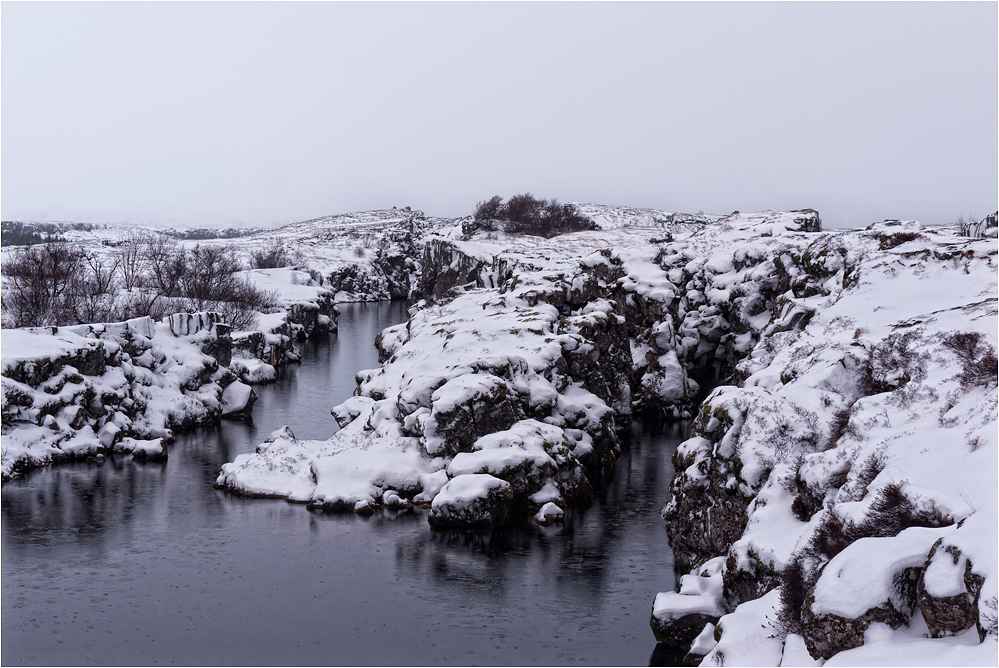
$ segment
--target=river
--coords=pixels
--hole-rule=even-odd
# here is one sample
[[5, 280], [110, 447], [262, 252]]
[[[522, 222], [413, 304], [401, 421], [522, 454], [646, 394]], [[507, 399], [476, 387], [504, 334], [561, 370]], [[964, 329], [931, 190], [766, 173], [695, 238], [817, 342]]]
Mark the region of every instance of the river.
[[298, 438], [326, 438], [337, 428], [328, 409], [352, 394], [356, 370], [378, 366], [373, 337], [383, 328], [406, 319], [404, 303], [342, 305], [339, 334], [328, 342], [306, 343], [302, 364], [288, 367], [275, 384], [259, 387], [253, 426], [230, 422], [180, 437], [162, 465], [115, 461], [67, 464], [44, 468], [2, 486], [2, 501], [2, 641], [0, 663], [10, 665], [646, 665], [656, 644], [648, 623], [654, 593], [674, 588], [673, 564], [658, 510], [666, 498], [673, 471], [669, 458], [683, 435], [636, 434], [618, 462], [613, 478], [588, 510], [568, 515], [565, 526], [522, 528], [475, 538], [431, 532], [424, 511], [374, 513], [371, 517], [324, 514], [278, 500], [244, 499], [211, 487], [221, 465], [256, 446], [271, 431], [289, 423]]

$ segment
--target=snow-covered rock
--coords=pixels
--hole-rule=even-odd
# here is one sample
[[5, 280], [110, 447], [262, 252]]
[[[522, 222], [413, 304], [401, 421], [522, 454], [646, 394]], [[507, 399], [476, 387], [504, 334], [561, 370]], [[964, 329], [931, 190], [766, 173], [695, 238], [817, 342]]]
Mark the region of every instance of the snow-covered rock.
[[[680, 572], [723, 556], [725, 609], [747, 617], [746, 633], [758, 639], [762, 625], [774, 637], [803, 642], [812, 658], [834, 660], [867, 642], [911, 637], [909, 629], [922, 625], [933, 636], [955, 635], [974, 661], [996, 662], [995, 615], [997, 483], [996, 247], [993, 240], [967, 238], [953, 228], [927, 228], [914, 223], [886, 221], [864, 229], [802, 235], [771, 225], [772, 236], [752, 240], [732, 224], [729, 248], [705, 244], [692, 263], [707, 270], [692, 287], [707, 300], [747, 269], [758, 282], [755, 297], [772, 315], [754, 322], [754, 308], [732, 314], [750, 336], [749, 347], [732, 345], [734, 373], [707, 397], [694, 423], [693, 437], [678, 448], [674, 463], [678, 473], [663, 513]], [[742, 659], [731, 650], [752, 640], [720, 622], [714, 634], [723, 640], [703, 661], [737, 665]], [[982, 540], [960, 548], [958, 536], [982, 535]], [[781, 593], [775, 605], [756, 605]]]
[[129, 453], [135, 459], [163, 459], [166, 455], [165, 441], [172, 440], [174, 432], [213, 422], [225, 413], [248, 416], [255, 394], [224, 366], [229, 360], [229, 330], [214, 313], [177, 314], [158, 322], [145, 317], [118, 323], [66, 327], [3, 330], [2, 391], [2, 474], [4, 481], [24, 470], [62, 460]]
[[428, 518], [431, 525], [438, 528], [485, 528], [506, 522], [513, 500], [513, 488], [510, 483], [485, 473], [463, 474], [451, 478], [434, 498]]

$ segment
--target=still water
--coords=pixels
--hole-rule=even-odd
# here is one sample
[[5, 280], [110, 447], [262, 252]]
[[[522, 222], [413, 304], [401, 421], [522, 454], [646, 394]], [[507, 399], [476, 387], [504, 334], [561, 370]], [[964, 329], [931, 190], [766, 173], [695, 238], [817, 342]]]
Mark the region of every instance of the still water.
[[406, 318], [404, 303], [343, 305], [338, 337], [306, 347], [302, 365], [289, 367], [276, 384], [259, 387], [253, 426], [232, 423], [180, 437], [163, 464], [139, 464], [128, 461], [69, 464], [39, 470], [2, 487], [2, 637], [0, 663], [12, 665], [647, 665], [656, 644], [648, 624], [654, 594], [673, 587], [672, 558], [658, 513], [673, 473], [670, 458], [681, 434], [658, 436], [637, 433], [618, 463], [613, 479], [589, 508], [556, 527], [529, 527], [477, 538], [432, 533], [423, 511], [367, 517], [320, 514], [279, 500], [245, 499], [211, 488], [221, 464], [252, 448], [274, 429], [289, 423], [299, 438], [326, 438], [337, 428], [328, 409], [352, 394], [356, 370], [377, 366], [374, 334]]

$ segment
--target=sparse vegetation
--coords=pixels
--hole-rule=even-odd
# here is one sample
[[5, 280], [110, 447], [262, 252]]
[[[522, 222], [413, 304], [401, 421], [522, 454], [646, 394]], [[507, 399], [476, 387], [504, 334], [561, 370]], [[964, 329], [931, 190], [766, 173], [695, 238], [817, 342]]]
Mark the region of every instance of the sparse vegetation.
[[528, 192], [511, 197], [505, 204], [500, 196], [495, 196], [478, 204], [475, 210], [473, 231], [478, 230], [494, 231], [499, 227], [509, 234], [526, 234], [549, 238], [571, 232], [598, 229], [594, 223], [579, 213], [572, 204], [560, 204], [556, 199], [548, 200], [537, 198]]
[[65, 238], [56, 233], [49, 231], [41, 231], [16, 221], [4, 221], [0, 233], [0, 246], [22, 246], [65, 241]]
[[922, 235], [916, 232], [900, 232], [892, 234], [881, 235], [880, 250], [888, 250], [894, 248], [907, 242], [915, 240], [921, 237]]
[[269, 245], [251, 253], [251, 267], [259, 269], [264, 269], [285, 267], [292, 264], [291, 259], [284, 245], [278, 240], [276, 240]]
[[957, 354], [962, 364], [962, 371], [958, 378], [963, 388], [968, 389], [974, 386], [982, 384], [997, 384], [999, 380], [999, 360], [995, 347], [981, 340], [982, 336], [980, 332], [959, 332], [955, 331], [947, 335], [944, 340], [944, 345]]
[[115, 321], [146, 315], [157, 318], [172, 312], [217, 311], [236, 329], [252, 327], [256, 312], [275, 306], [275, 296], [259, 290], [237, 272], [243, 269], [233, 248], [225, 246], [199, 246], [186, 250], [170, 239], [161, 237], [149, 241], [132, 240], [109, 252], [84, 251], [74, 243], [49, 243], [32, 245], [12, 252], [4, 261], [3, 325], [7, 327], [52, 326]]
[[[814, 585], [822, 566], [857, 540], [869, 537], [891, 537], [910, 527], [938, 527], [948, 525], [952, 519], [940, 513], [932, 506], [927, 509], [918, 509], [905, 493], [904, 482], [890, 482], [879, 489], [873, 498], [867, 515], [858, 522], [840, 517], [832, 508], [825, 512], [815, 529], [809, 543], [794, 556], [780, 574], [781, 604], [777, 612], [776, 628], [779, 634], [800, 633], [802, 609], [808, 592]], [[858, 476], [865, 477], [871, 473], [865, 469], [880, 470], [884, 465], [882, 457], [866, 460]]]

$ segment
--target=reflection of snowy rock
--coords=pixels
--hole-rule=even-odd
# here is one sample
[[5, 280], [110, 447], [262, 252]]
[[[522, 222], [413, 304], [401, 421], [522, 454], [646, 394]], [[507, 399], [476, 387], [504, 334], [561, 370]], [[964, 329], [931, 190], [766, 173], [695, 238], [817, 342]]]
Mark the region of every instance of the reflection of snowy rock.
[[563, 510], [559, 506], [552, 502], [546, 502], [536, 514], [534, 518], [537, 523], [546, 526], [555, 523], [562, 522], [565, 514]]
[[125, 437], [118, 442], [113, 451], [117, 453], [131, 454], [134, 460], [149, 461], [165, 460], [167, 457], [167, 447], [162, 438], [154, 439], [137, 439]]
[[462, 474], [448, 481], [434, 499], [428, 519], [431, 525], [437, 528], [483, 528], [493, 525], [503, 524], [507, 520], [513, 498], [513, 488], [509, 483], [487, 474]]

